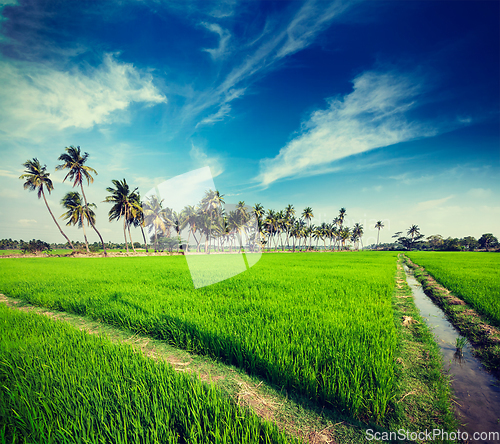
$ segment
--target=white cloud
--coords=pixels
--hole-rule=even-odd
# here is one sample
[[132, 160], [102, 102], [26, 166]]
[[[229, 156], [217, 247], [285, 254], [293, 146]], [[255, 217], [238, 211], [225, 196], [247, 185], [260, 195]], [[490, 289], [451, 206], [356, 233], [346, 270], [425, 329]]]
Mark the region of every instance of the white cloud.
[[475, 188], [471, 188], [467, 193], [468, 196], [478, 199], [481, 199], [490, 197], [492, 193], [491, 189]]
[[370, 187], [364, 187], [362, 188], [362, 192], [374, 191], [378, 193], [378, 192], [382, 191], [383, 187], [384, 186], [378, 185]]
[[19, 178], [19, 176], [23, 173], [21, 172], [17, 174], [8, 170], [0, 169], [0, 176], [12, 178]]
[[[218, 86], [197, 96], [196, 100], [188, 104], [183, 111], [183, 120], [194, 118], [209, 108], [226, 104], [242, 95], [250, 83], [260, 76], [274, 68], [284, 58], [310, 45], [318, 34], [326, 28], [333, 19], [344, 12], [347, 8], [352, 6], [355, 2], [343, 2], [337, 0], [330, 2], [307, 0], [296, 13], [291, 20], [275, 32], [269, 30], [270, 22], [266, 21], [265, 29], [252, 43], [260, 42], [252, 54], [248, 55], [248, 45], [242, 45], [243, 51], [241, 51], [242, 61], [234, 67]], [[215, 56], [222, 47], [223, 33], [222, 27], [217, 30], [213, 27], [212, 31], [218, 33], [220, 37], [219, 48], [206, 51], [214, 51]], [[231, 94], [235, 90], [242, 92], [237, 95]], [[239, 55], [234, 54], [233, 60]]]
[[455, 195], [452, 195], [439, 199], [430, 200], [418, 203], [415, 208], [416, 212], [424, 211], [433, 209], [438, 208], [442, 208], [442, 205], [449, 200], [455, 197]]
[[229, 104], [225, 104], [221, 106], [217, 112], [205, 118], [196, 125], [196, 129], [197, 128], [204, 125], [212, 125], [217, 122], [222, 120], [229, 114], [231, 110], [231, 106]]
[[93, 68], [89, 67], [85, 72], [76, 68], [68, 72], [60, 71], [38, 64], [26, 62], [0, 62], [0, 82], [3, 86], [0, 90], [0, 130], [9, 136], [27, 137], [48, 130], [61, 130], [72, 127], [81, 128], [90, 128], [97, 124], [113, 123], [118, 118], [116, 111], [124, 110], [133, 102], [143, 102], [149, 105], [167, 101], [154, 85], [151, 74], [143, 74], [131, 64], [117, 62], [112, 54], [107, 54], [100, 66]]
[[22, 219], [18, 220], [19, 224], [24, 227], [30, 227], [37, 223], [37, 221], [32, 219]]
[[189, 154], [191, 158], [195, 163], [198, 167], [202, 167], [209, 166], [211, 171], [212, 177], [214, 178], [222, 174], [224, 170], [220, 161], [217, 157], [209, 157], [204, 150], [200, 147], [195, 146], [192, 142], [192, 147]]
[[353, 3], [339, 1], [335, 1], [325, 7], [325, 2], [307, 1], [298, 12], [294, 18], [287, 27], [286, 32], [286, 37], [283, 44], [277, 54], [277, 58], [281, 58], [285, 56], [296, 52], [310, 45], [318, 33], [325, 28], [328, 23], [336, 16], [342, 13], [349, 6]]
[[314, 111], [308, 120], [302, 123], [301, 132], [284, 147], [275, 158], [261, 160], [261, 171], [257, 179], [263, 186], [267, 186], [273, 182], [282, 179], [322, 173], [325, 167], [333, 162], [346, 157], [405, 141], [437, 134], [435, 130], [415, 122], [411, 123], [405, 118], [405, 113], [416, 105], [415, 101], [420, 91], [419, 82], [409, 76], [392, 72], [380, 73], [369, 70], [353, 80], [353, 91], [342, 98], [327, 99], [328, 109]]
[[205, 48], [202, 50], [207, 52], [211, 55], [212, 59], [216, 60], [222, 58], [226, 55], [228, 43], [232, 35], [228, 31], [217, 24], [203, 22], [202, 25], [210, 31], [217, 34], [219, 37], [219, 46], [213, 49]]

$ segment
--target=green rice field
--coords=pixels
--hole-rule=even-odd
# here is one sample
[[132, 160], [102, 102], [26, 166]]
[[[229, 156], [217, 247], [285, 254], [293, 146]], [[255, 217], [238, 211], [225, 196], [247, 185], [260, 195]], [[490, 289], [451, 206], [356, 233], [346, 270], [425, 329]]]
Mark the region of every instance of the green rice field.
[[216, 358], [261, 376], [280, 387], [296, 391], [347, 414], [382, 421], [396, 394], [394, 375], [398, 342], [391, 301], [396, 270], [397, 253], [377, 252], [352, 253], [267, 254], [247, 272], [213, 285], [195, 290], [184, 256], [162, 257], [20, 259], [2, 259], [0, 271], [0, 292], [9, 296], [22, 298], [36, 305], [83, 315], [167, 341], [179, 347]]
[[495, 253], [475, 252], [411, 252], [406, 254], [412, 261], [421, 266], [445, 287], [471, 305], [480, 313], [487, 317], [493, 325], [500, 326], [500, 255]]
[[134, 352], [130, 346], [110, 343], [107, 339], [79, 331], [64, 323], [54, 321], [46, 317], [11, 309], [0, 303], [0, 443], [7, 443], [116, 443], [253, 443], [271, 443], [284, 444], [290, 441], [272, 425], [262, 421], [252, 413], [239, 407], [213, 385], [203, 383], [194, 376], [177, 372], [165, 362], [152, 360]]

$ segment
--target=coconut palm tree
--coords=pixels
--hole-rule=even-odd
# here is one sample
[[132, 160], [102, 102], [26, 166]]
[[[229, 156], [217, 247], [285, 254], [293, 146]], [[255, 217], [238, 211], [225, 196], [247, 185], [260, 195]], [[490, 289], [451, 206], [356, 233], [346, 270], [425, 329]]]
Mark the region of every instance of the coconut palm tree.
[[342, 207], [339, 211], [338, 221], [340, 229], [342, 230], [342, 229], [346, 214], [346, 209]]
[[[58, 160], [63, 162], [62, 164], [57, 166], [56, 170], [68, 169], [69, 171], [65, 177], [63, 182], [68, 178], [73, 181], [73, 187], [80, 186], [84, 199], [86, 211], [89, 208], [86, 196], [84, 192], [83, 183], [83, 179], [87, 180], [88, 185], [94, 181], [92, 174], [97, 175], [97, 171], [91, 167], [84, 165], [90, 155], [86, 152], [82, 155], [79, 147], [70, 146], [65, 148], [66, 153], [59, 156]], [[102, 245], [104, 256], [107, 256], [105, 244], [100, 233], [97, 229], [93, 220], [89, 218], [92, 227], [98, 235]]]
[[349, 227], [342, 227], [339, 231], [339, 243], [341, 240], [342, 244], [342, 249], [346, 248], [345, 247], [345, 242], [349, 239], [351, 232], [351, 231]]
[[144, 231], [143, 227], [145, 226], [145, 218], [141, 202], [140, 193], [134, 190], [130, 195], [132, 223], [135, 228], [140, 227], [144, 242], [146, 251], [148, 254], [148, 243]]
[[112, 194], [106, 197], [103, 202], [113, 203], [113, 206], [108, 213], [109, 221], [118, 220], [123, 217], [123, 229], [126, 248], [129, 253], [128, 243], [126, 235], [126, 229], [128, 228], [129, 235], [133, 250], [136, 252], [132, 240], [130, 230], [130, 225], [133, 224], [134, 220], [142, 210], [138, 203], [138, 199], [135, 195], [137, 188], [130, 192], [130, 188], [125, 179], [121, 181], [117, 180], [111, 180], [115, 188], [107, 186], [106, 191]]
[[[310, 222], [313, 217], [314, 217], [312, 208], [310, 207], [306, 207], [303, 211], [302, 216], [306, 221], [309, 226], [310, 226]], [[309, 247], [310, 249], [311, 244], [311, 240], [312, 232], [313, 231], [309, 230], [310, 243]]]
[[189, 252], [189, 241], [192, 233], [197, 244], [199, 243], [195, 235], [196, 229], [196, 225], [197, 213], [195, 207], [190, 205], [184, 207], [181, 213], [181, 230], [182, 230], [189, 226], [188, 231], [188, 235], [186, 247], [186, 251]]
[[[212, 229], [213, 222], [212, 222], [217, 212], [222, 210], [222, 205], [225, 203], [223, 198], [224, 196], [217, 190], [207, 190], [201, 202], [200, 209], [207, 214], [210, 218], [210, 227], [207, 232], [208, 236], [208, 245], [210, 248], [210, 237]], [[207, 252], [210, 253], [209, 249]]]
[[146, 227], [147, 225], [149, 231], [154, 231], [154, 244], [155, 252], [159, 251], [158, 250], [158, 229], [161, 233], [166, 232], [167, 228], [163, 216], [164, 210], [162, 204], [163, 200], [161, 200], [155, 195], [154, 195], [147, 198], [147, 199], [143, 204], [143, 208]]
[[419, 234], [420, 236], [420, 230], [418, 226], [417, 225], [413, 225], [408, 229], [407, 234], [407, 235], [411, 236], [412, 243], [413, 243], [415, 236], [416, 238]]
[[46, 165], [42, 166], [37, 158], [33, 158], [32, 160], [28, 160], [22, 165], [26, 168], [24, 172], [19, 178], [26, 181], [23, 185], [24, 189], [29, 189], [29, 191], [37, 191], [38, 199], [43, 198], [49, 212], [60, 232], [67, 241], [72, 249], [74, 250], [73, 244], [62, 230], [52, 212], [45, 197], [44, 189], [46, 189], [50, 194], [54, 187], [50, 177], [49, 179], [50, 174], [46, 170]]
[[357, 241], [359, 240], [361, 244], [361, 249], [363, 248], [362, 245], [362, 236], [364, 232], [363, 227], [360, 223], [355, 223], [355, 224], [352, 230], [353, 234], [355, 234], [356, 238], [356, 242]]
[[95, 222], [95, 214], [92, 208], [96, 208], [96, 205], [92, 203], [86, 209], [83, 203], [80, 194], [73, 191], [66, 194], [61, 201], [61, 205], [67, 210], [61, 217], [68, 221], [65, 225], [78, 225], [78, 227], [83, 229], [85, 244], [87, 253], [90, 253], [85, 228], [85, 221], [90, 224], [89, 218], [92, 218]]
[[384, 223], [383, 225], [382, 221], [377, 221], [376, 225], [375, 223], [375, 228], [378, 229], [377, 240], [377, 246], [378, 248], [379, 240], [380, 229], [382, 229], [384, 228]]

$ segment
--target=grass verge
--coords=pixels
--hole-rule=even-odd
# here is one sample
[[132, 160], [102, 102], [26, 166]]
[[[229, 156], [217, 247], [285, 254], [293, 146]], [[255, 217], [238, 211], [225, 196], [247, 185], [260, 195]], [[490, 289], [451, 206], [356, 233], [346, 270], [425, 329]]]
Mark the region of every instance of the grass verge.
[[424, 291], [446, 314], [448, 319], [472, 345], [475, 356], [478, 357], [488, 370], [494, 374], [497, 378], [500, 378], [500, 330], [492, 325], [481, 315], [462, 299], [456, 296], [434, 279], [435, 278], [422, 267], [414, 263], [409, 258], [405, 256], [405, 262], [407, 266], [413, 269], [416, 278], [421, 284]]

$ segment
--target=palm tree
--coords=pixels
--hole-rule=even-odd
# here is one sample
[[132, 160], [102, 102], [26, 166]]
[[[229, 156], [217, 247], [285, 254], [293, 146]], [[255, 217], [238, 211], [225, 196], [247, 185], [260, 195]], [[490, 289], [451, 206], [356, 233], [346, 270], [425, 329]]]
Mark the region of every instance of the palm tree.
[[145, 226], [145, 218], [144, 213], [141, 202], [140, 193], [134, 190], [130, 195], [131, 208], [132, 224], [136, 227], [140, 227], [144, 242], [146, 251], [148, 254], [148, 245], [144, 231], [143, 227]]
[[149, 231], [154, 230], [154, 243], [155, 253], [158, 249], [158, 228], [163, 232], [167, 230], [163, 216], [164, 210], [162, 206], [163, 200], [159, 200], [159, 198], [155, 195], [152, 196], [147, 198], [146, 202], [143, 203], [143, 208], [146, 226], [148, 226]]
[[[312, 208], [310, 207], [306, 207], [303, 211], [302, 215], [310, 227], [310, 222], [313, 217], [314, 217]], [[309, 230], [310, 244], [311, 246], [311, 240], [312, 232], [313, 231]]]
[[106, 191], [112, 194], [106, 197], [103, 202], [113, 203], [114, 205], [108, 213], [109, 221], [118, 220], [123, 217], [123, 229], [126, 248], [129, 253], [128, 243], [126, 235], [126, 227], [128, 229], [130, 240], [134, 252], [136, 252], [132, 240], [130, 230], [130, 225], [134, 223], [134, 219], [143, 211], [138, 202], [138, 197], [135, 196], [137, 188], [130, 192], [130, 188], [125, 179], [121, 181], [117, 180], [111, 180], [115, 188], [107, 186]]
[[61, 201], [61, 205], [67, 210], [61, 217], [68, 221], [65, 225], [78, 225], [78, 227], [83, 229], [85, 244], [87, 253], [90, 253], [85, 228], [85, 219], [89, 225], [90, 223], [89, 218], [92, 218], [95, 222], [95, 214], [92, 209], [97, 207], [93, 203], [89, 204], [88, 208], [84, 207], [80, 194], [73, 191], [66, 194]]
[[342, 241], [342, 247], [344, 250], [346, 240], [349, 239], [351, 232], [350, 228], [348, 227], [341, 227], [343, 228], [339, 230], [339, 241]]
[[355, 223], [355, 224], [352, 230], [353, 233], [356, 237], [356, 241], [358, 241], [358, 239], [361, 243], [361, 249], [363, 248], [362, 245], [362, 236], [364, 232], [363, 227], [360, 223]]
[[407, 232], [407, 235], [411, 236], [412, 242], [413, 244], [414, 237], [420, 235], [420, 230], [418, 226], [416, 225], [412, 225]]
[[210, 235], [212, 230], [213, 220], [217, 211], [221, 211], [223, 203], [225, 203], [223, 197], [218, 190], [207, 190], [201, 202], [201, 210], [205, 212], [210, 218], [210, 227], [207, 232], [208, 236], [208, 242], [209, 248], [208, 253], [210, 253]]
[[181, 231], [189, 225], [188, 235], [186, 247], [186, 251], [189, 252], [189, 241], [192, 233], [197, 244], [199, 243], [195, 235], [196, 229], [196, 225], [197, 213], [195, 207], [191, 206], [192, 205], [188, 205], [184, 207], [181, 213]]
[[339, 211], [338, 221], [340, 229], [342, 229], [345, 218], [346, 213], [346, 209], [342, 207]]
[[50, 174], [46, 170], [46, 165], [42, 166], [37, 158], [33, 158], [32, 160], [27, 160], [23, 165], [25, 168], [25, 172], [19, 178], [26, 181], [23, 185], [24, 189], [29, 189], [29, 191], [36, 191], [39, 199], [43, 197], [48, 210], [60, 232], [67, 241], [73, 250], [75, 250], [71, 242], [62, 230], [52, 212], [47, 202], [44, 191], [44, 187], [50, 194], [54, 188], [51, 179], [49, 178]]
[[377, 246], [378, 248], [379, 240], [380, 229], [384, 228], [384, 223], [383, 225], [382, 221], [377, 221], [376, 225], [375, 223], [375, 228], [378, 229], [377, 240]]
[[255, 214], [257, 219], [259, 235], [260, 244], [261, 248], [265, 240], [265, 228], [263, 218], [265, 212], [264, 208], [260, 203], [256, 203], [253, 208]]
[[288, 247], [290, 231], [293, 226], [295, 222], [295, 210], [293, 205], [289, 204], [285, 209], [285, 220], [286, 242], [285, 242]]
[[[69, 176], [69, 179], [74, 181], [73, 187], [80, 185], [85, 204], [85, 210], [87, 211], [89, 207], [83, 187], [83, 180], [86, 179], [88, 184], [93, 183], [94, 180], [91, 173], [97, 175], [97, 171], [88, 166], [84, 165], [90, 155], [86, 151], [82, 157], [80, 147], [69, 146], [65, 148], [66, 152], [59, 156], [58, 160], [63, 162], [62, 164], [57, 166], [56, 170], [68, 169], [69, 171], [65, 177], [63, 183]], [[94, 230], [98, 235], [102, 245], [104, 256], [107, 256], [105, 245], [101, 235], [97, 229], [93, 220], [89, 216], [89, 220]]]

